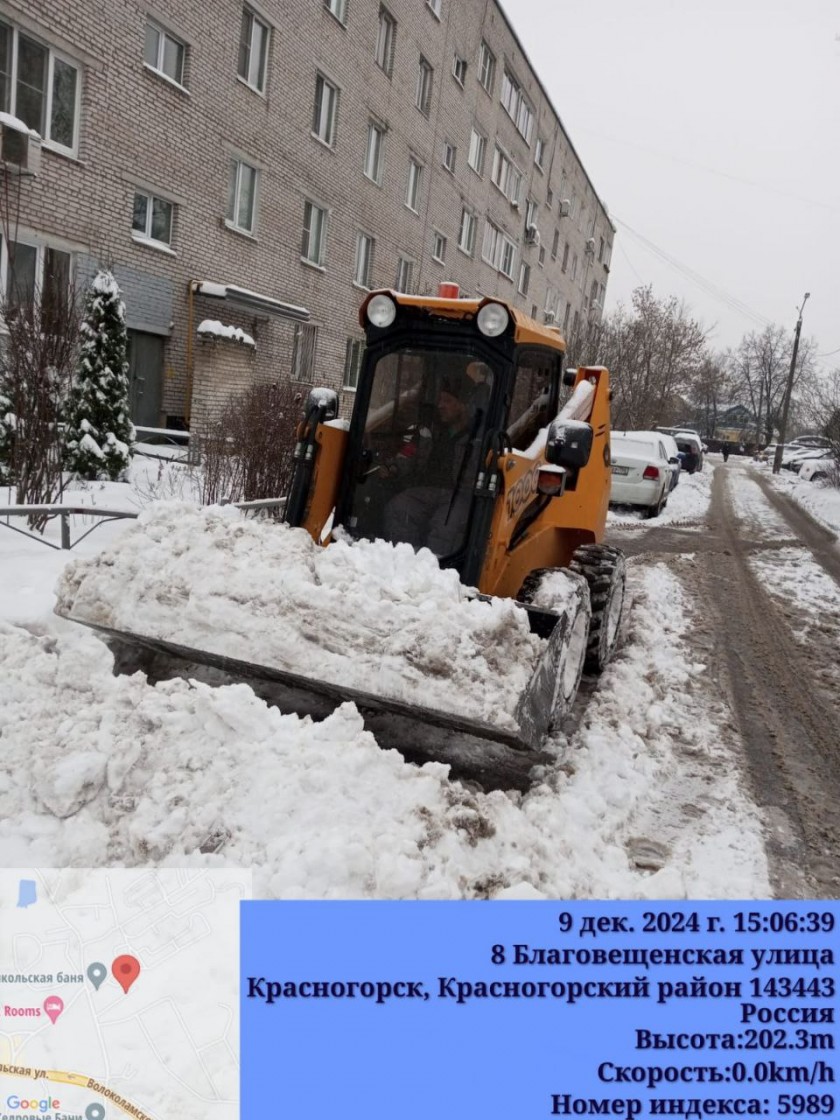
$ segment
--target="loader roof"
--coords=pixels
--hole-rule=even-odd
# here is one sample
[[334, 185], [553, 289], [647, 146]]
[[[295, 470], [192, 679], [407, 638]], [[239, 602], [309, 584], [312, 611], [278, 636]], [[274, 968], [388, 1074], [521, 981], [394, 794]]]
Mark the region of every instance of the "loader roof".
[[551, 347], [566, 352], [566, 340], [558, 328], [542, 324], [527, 315], [505, 299], [493, 297], [484, 297], [479, 299], [447, 298], [422, 295], [410, 295], [389, 289], [381, 289], [370, 292], [362, 304], [359, 313], [360, 324], [364, 328], [366, 324], [366, 309], [371, 299], [376, 295], [383, 294], [390, 296], [398, 306], [427, 312], [431, 316], [453, 319], [473, 319], [483, 305], [496, 302], [506, 308], [514, 325], [514, 338], [517, 344], [529, 343]]

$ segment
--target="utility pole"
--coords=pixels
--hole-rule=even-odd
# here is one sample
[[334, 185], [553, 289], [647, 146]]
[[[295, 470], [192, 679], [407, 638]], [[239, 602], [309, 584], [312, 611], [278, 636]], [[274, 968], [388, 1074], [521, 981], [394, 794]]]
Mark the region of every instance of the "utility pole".
[[774, 457], [772, 473], [779, 474], [786, 436], [789, 409], [793, 386], [797, 356], [802, 325], [802, 317], [804, 306], [811, 294], [806, 291], [802, 304], [799, 309], [798, 319], [796, 324], [791, 362], [783, 403], [783, 408], [778, 441]]

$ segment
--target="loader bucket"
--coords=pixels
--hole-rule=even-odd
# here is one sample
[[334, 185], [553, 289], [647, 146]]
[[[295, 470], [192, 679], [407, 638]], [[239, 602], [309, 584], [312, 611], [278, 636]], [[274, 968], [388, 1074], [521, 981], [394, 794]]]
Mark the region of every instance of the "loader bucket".
[[532, 629], [549, 638], [514, 711], [514, 721], [501, 721], [499, 725], [467, 718], [450, 711], [405, 702], [269, 666], [261, 665], [155, 638], [110, 628], [60, 611], [65, 617], [99, 631], [114, 654], [114, 674], [144, 673], [151, 684], [176, 677], [199, 680], [213, 686], [245, 682], [263, 701], [284, 711], [322, 720], [344, 701], [354, 702], [381, 747], [397, 749], [410, 762], [440, 761], [451, 765], [453, 777], [475, 781], [487, 789], [527, 789], [534, 782], [534, 767], [556, 763], [556, 755], [544, 747], [552, 723], [563, 714], [562, 682], [572, 679], [574, 694], [581, 671], [566, 664], [575, 623], [572, 617], [528, 608]]

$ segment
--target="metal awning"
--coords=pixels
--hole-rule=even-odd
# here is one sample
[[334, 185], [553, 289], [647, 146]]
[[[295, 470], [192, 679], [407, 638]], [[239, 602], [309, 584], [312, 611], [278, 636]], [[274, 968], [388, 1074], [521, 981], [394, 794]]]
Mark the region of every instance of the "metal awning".
[[192, 280], [191, 289], [193, 293], [207, 298], [225, 300], [234, 306], [254, 312], [258, 312], [291, 321], [306, 322], [312, 317], [307, 309], [234, 285], [205, 280]]

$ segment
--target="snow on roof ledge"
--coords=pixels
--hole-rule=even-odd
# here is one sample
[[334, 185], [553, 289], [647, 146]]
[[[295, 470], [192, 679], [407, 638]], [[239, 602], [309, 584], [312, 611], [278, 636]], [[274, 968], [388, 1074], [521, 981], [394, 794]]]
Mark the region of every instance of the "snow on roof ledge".
[[225, 299], [238, 306], [275, 315], [279, 317], [296, 321], [308, 321], [311, 316], [308, 310], [238, 286], [205, 280], [193, 280], [192, 289], [196, 294], [212, 298]]
[[32, 129], [22, 120], [6, 112], [0, 112], [0, 124], [6, 127], [28, 134], [34, 138], [41, 139], [41, 135], [36, 130]]
[[198, 334], [206, 338], [216, 337], [225, 339], [256, 348], [255, 340], [248, 334], [239, 328], [231, 325], [224, 325], [218, 320], [207, 320], [201, 322], [197, 330]]

